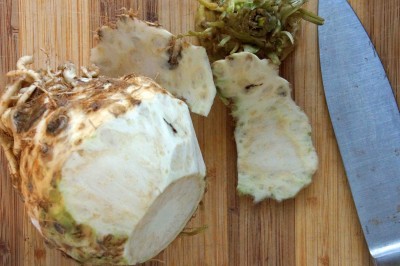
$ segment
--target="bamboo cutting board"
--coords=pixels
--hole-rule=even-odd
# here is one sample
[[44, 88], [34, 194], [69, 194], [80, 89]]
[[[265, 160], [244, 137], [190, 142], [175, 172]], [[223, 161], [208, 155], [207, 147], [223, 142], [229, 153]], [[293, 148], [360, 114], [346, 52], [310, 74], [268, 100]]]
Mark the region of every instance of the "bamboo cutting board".
[[[238, 197], [236, 190], [236, 153], [233, 136], [234, 125], [225, 106], [217, 98], [208, 119], [193, 115], [195, 127], [208, 170], [208, 189], [202, 204], [188, 226], [192, 228], [208, 225], [208, 230], [195, 236], [180, 236], [167, 249], [145, 265], [206, 265], [213, 266], [236, 265], [279, 265], [283, 266], [334, 265], [372, 265], [357, 218], [325, 103], [319, 68], [316, 26], [304, 22], [297, 49], [282, 65], [281, 74], [293, 84], [295, 102], [309, 115], [313, 128], [313, 139], [319, 156], [320, 166], [312, 184], [293, 199], [280, 203], [270, 200], [254, 205], [250, 198]], [[44, 49], [51, 55], [53, 67], [67, 59], [82, 65], [89, 64], [89, 52], [94, 43], [93, 34], [101, 24], [114, 20], [122, 7], [137, 9], [142, 18], [159, 21], [163, 26], [174, 33], [183, 33], [194, 28], [194, 18], [197, 2], [193, 0], [80, 1], [76, 0], [0, 0], [0, 85], [2, 90], [7, 81], [4, 74], [15, 67], [16, 60], [22, 55], [33, 54], [35, 58], [35, 66], [45, 66], [45, 54], [39, 50]], [[0, 265], [70, 266], [79, 264], [66, 257], [61, 252], [46, 247], [41, 237], [28, 220], [21, 200], [11, 186], [4, 157], [1, 153], [0, 186]], [[350, 0], [351, 3], [369, 32], [386, 69], [398, 101], [400, 104], [400, 0]], [[316, 11], [317, 0], [310, 0], [307, 8]]]

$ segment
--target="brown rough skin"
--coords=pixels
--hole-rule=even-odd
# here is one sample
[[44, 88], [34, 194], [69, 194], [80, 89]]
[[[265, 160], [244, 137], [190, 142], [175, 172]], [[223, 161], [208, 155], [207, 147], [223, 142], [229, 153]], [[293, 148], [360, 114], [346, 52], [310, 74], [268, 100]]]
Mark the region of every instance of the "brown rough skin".
[[[18, 63], [18, 70], [9, 72], [8, 75], [15, 77], [15, 82], [7, 87], [0, 101], [0, 141], [8, 160], [14, 186], [21, 194], [25, 202], [30, 217], [38, 220], [36, 225], [49, 244], [62, 250], [74, 258], [83, 262], [124, 264], [123, 253], [123, 246], [129, 237], [123, 235], [119, 236], [110, 235], [99, 237], [90, 226], [77, 223], [64, 207], [62, 196], [58, 188], [61, 175], [60, 171], [61, 167], [70, 153], [105, 120], [116, 117], [142, 103], [136, 92], [143, 90], [150, 90], [158, 93], [169, 94], [152, 80], [141, 76], [129, 75], [117, 79], [98, 76], [98, 69], [89, 69], [83, 68], [84, 76], [78, 78], [74, 66], [68, 63], [55, 70], [43, 70], [36, 72], [26, 68], [26, 64], [32, 63], [32, 57], [22, 57]], [[46, 171], [41, 170], [48, 167]]]

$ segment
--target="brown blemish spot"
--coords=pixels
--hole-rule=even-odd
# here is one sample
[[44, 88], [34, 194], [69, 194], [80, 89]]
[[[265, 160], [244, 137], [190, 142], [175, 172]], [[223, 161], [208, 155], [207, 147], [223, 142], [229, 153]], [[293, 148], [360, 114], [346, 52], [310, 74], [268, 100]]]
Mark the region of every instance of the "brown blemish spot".
[[33, 192], [33, 186], [32, 182], [28, 181], [30, 182], [27, 182], [26, 186], [28, 191], [31, 192]]
[[278, 88], [276, 92], [277, 94], [278, 95], [282, 97], [286, 97], [288, 94], [286, 89], [284, 89], [286, 88], [282, 86]]
[[61, 131], [67, 127], [69, 118], [68, 117], [68, 116], [62, 114], [57, 116], [49, 122], [46, 129], [46, 133], [54, 136], [55, 135], [59, 134]]
[[55, 222], [54, 225], [55, 230], [59, 233], [62, 234], [66, 233], [65, 232], [65, 230], [63, 226], [57, 222]]
[[44, 259], [46, 255], [46, 251], [44, 249], [36, 248], [34, 251], [34, 257], [38, 260]]
[[99, 244], [105, 247], [112, 252], [112, 250], [118, 249], [118, 247], [123, 245], [127, 240], [127, 238], [125, 237], [119, 237], [119, 238], [109, 234], [108, 236], [107, 234]]
[[40, 152], [43, 154], [47, 154], [49, 150], [49, 146], [45, 143], [42, 143], [40, 146]]
[[125, 81], [131, 85], [135, 85], [138, 86], [142, 85], [138, 82], [138, 76], [136, 74], [132, 73], [133, 74], [128, 74], [122, 77], [121, 76], [121, 80]]
[[181, 96], [177, 96], [175, 97], [184, 102], [187, 102], [187, 99], [185, 97]]
[[97, 35], [96, 35], [99, 40], [101, 40], [103, 37], [103, 32], [100, 28], [97, 32]]
[[253, 88], [258, 87], [263, 85], [263, 83], [259, 83], [261, 84], [250, 84], [245, 87], [245, 91], [247, 92]]
[[247, 54], [245, 60], [250, 61], [254, 60], [253, 59], [253, 56], [251, 54]]
[[47, 247], [52, 249], [56, 247], [55, 243], [54, 242], [47, 239], [44, 239], [44, 242]]
[[[38, 206], [46, 213], [48, 212], [50, 205], [49, 201], [41, 200], [38, 202]], [[46, 227], [48, 225], [46, 221], [41, 221], [40, 225], [44, 227]]]
[[86, 126], [85, 123], [84, 124], [83, 122], [79, 125], [78, 130], [83, 130], [85, 127]]
[[58, 181], [57, 175], [54, 175], [51, 180], [50, 184], [53, 188], [57, 188], [57, 179]]
[[95, 112], [99, 110], [101, 106], [101, 103], [97, 101], [92, 102], [89, 106], [89, 112]]
[[129, 96], [128, 99], [130, 103], [132, 106], [139, 105], [141, 104], [141, 100], [136, 99], [131, 96]]
[[53, 152], [52, 147], [45, 143], [40, 145], [40, 154], [42, 157], [47, 159], [48, 160], [52, 160], [53, 156]]
[[84, 238], [90, 239], [93, 233], [90, 227], [80, 224], [73, 229], [75, 231], [71, 232], [71, 237], [72, 235], [75, 239], [80, 240]]
[[176, 69], [179, 65], [179, 61], [181, 60], [182, 56], [181, 51], [182, 53], [182, 45], [178, 42], [177, 41], [175, 37], [172, 37], [169, 44], [168, 55], [169, 53], [169, 58], [168, 62], [171, 70]]
[[120, 116], [120, 115], [125, 113], [127, 111], [126, 107], [120, 104], [116, 104], [112, 106], [111, 106], [110, 110], [108, 111], [116, 117]]
[[78, 145], [82, 144], [83, 140], [84, 139], [79, 139], [75, 141], [74, 144], [74, 145], [78, 146]]
[[27, 104], [25, 105], [21, 108], [17, 110], [13, 116], [13, 123], [14, 123], [17, 130], [17, 133], [26, 132], [31, 128], [34, 124], [43, 114], [46, 110], [46, 106], [44, 106], [40, 104], [33, 103], [33, 105], [31, 106]]

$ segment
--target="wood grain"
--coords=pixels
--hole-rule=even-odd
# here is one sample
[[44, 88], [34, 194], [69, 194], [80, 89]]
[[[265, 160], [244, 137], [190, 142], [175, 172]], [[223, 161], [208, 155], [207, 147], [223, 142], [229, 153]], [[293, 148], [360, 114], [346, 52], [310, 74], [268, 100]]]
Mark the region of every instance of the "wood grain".
[[[207, 167], [208, 190], [196, 215], [187, 227], [209, 226], [204, 233], [191, 237], [180, 237], [155, 259], [144, 265], [252, 265], [278, 265], [287, 266], [322, 265], [373, 265], [367, 250], [351, 196], [327, 110], [322, 87], [319, 68], [316, 26], [304, 22], [297, 48], [281, 67], [281, 74], [291, 82], [294, 90], [293, 97], [310, 118], [313, 128], [313, 138], [321, 162], [312, 184], [293, 199], [279, 203], [269, 200], [254, 206], [250, 198], [238, 197], [236, 190], [236, 153], [233, 136], [234, 125], [225, 106], [217, 98], [208, 119], [193, 115], [196, 131]], [[88, 64], [90, 48], [94, 45], [93, 35], [98, 27], [114, 20], [124, 7], [136, 9], [142, 18], [159, 22], [174, 33], [181, 33], [193, 28], [195, 11], [197, 4], [195, 0], [134, 0], [89, 1], [69, 0], [64, 1], [48, 0], [35, 1], [25, 0], [0, 0], [0, 87], [4, 88], [7, 81], [4, 74], [14, 68], [17, 58], [22, 55], [34, 54], [36, 67], [45, 65], [46, 57], [41, 48], [50, 55], [51, 65], [55, 66], [68, 59], [80, 65]], [[47, 247], [40, 236], [29, 222], [21, 200], [11, 186], [5, 159], [1, 152], [0, 188], [0, 265], [70, 266], [79, 264], [68, 258], [58, 251]], [[400, 2], [396, 0], [349, 0], [370, 34], [385, 67], [397, 100], [400, 105]], [[316, 11], [317, 0], [310, 0], [307, 8]]]

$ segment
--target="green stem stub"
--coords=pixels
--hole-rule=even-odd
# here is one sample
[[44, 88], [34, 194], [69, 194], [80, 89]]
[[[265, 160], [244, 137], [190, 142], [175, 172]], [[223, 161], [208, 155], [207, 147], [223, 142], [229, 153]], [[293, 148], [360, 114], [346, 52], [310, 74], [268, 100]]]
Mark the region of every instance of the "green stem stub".
[[305, 20], [318, 25], [322, 25], [325, 20], [315, 14], [302, 8], [307, 0], [198, 0], [200, 5], [196, 19], [196, 31], [188, 34], [197, 37], [200, 41], [201, 45], [206, 48], [211, 61], [214, 61], [236, 52], [248, 51], [248, 47], [252, 47], [255, 54], [262, 58], [268, 58], [278, 65], [293, 49], [301, 20]]

